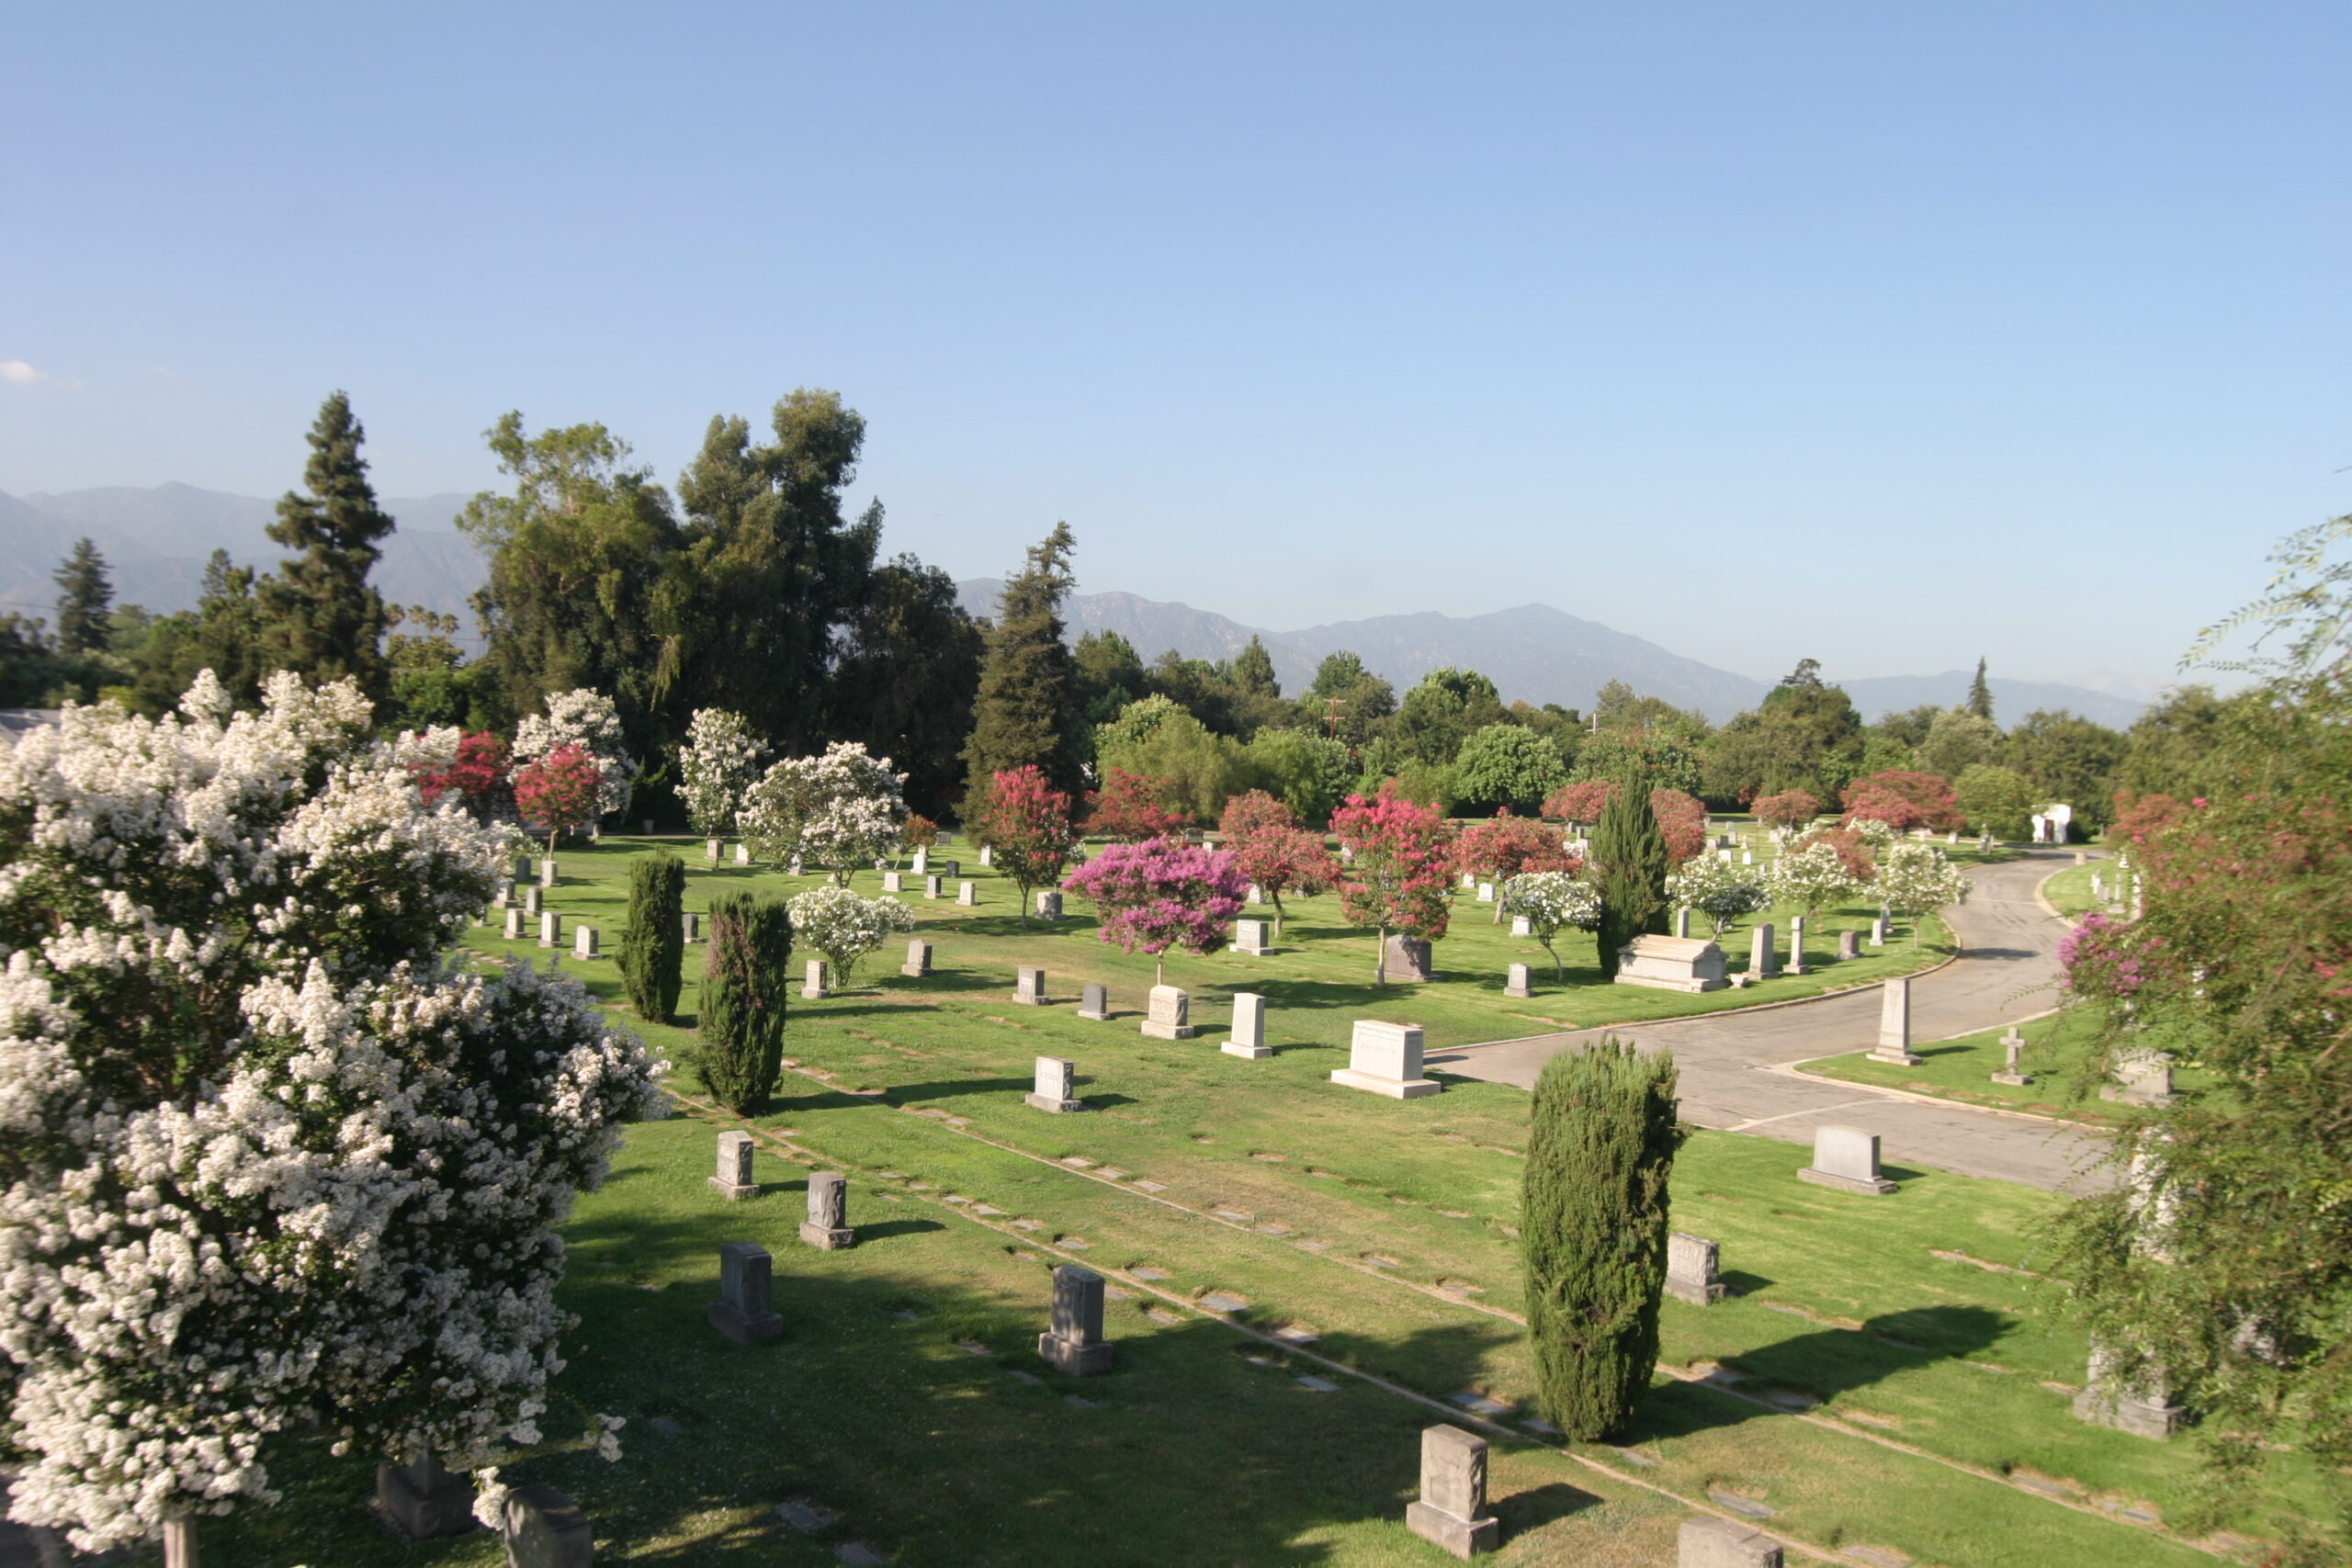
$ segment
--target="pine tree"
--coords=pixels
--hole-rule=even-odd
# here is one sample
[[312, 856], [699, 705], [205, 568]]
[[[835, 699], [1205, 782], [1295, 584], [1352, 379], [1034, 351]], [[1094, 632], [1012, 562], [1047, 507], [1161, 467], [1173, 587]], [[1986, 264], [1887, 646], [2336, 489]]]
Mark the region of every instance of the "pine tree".
[[1621, 948], [1638, 934], [1665, 932], [1668, 904], [1664, 886], [1670, 868], [1668, 845], [1654, 811], [1648, 787], [1637, 773], [1630, 773], [1620, 779], [1595, 828], [1589, 852], [1593, 881], [1600, 894], [1602, 908], [1597, 933], [1600, 962], [1604, 978], [1614, 979]]
[[1028, 550], [1024, 566], [1004, 587], [998, 615], [987, 630], [973, 728], [964, 750], [968, 780], [965, 816], [975, 817], [995, 773], [1037, 765], [1055, 787], [1070, 791], [1082, 784], [1073, 734], [1078, 721], [1075, 661], [1063, 638], [1062, 604], [1075, 583], [1069, 563], [1075, 539], [1066, 523], [1057, 523], [1049, 536]]
[[780, 1076], [793, 934], [788, 905], [779, 897], [731, 891], [714, 896], [709, 908], [706, 971], [700, 999], [695, 1066], [711, 1095], [738, 1114], [752, 1115], [763, 1109]]
[[1530, 1337], [1536, 1364], [1537, 1403], [1544, 1416], [1573, 1440], [1622, 1437], [1655, 1370], [1668, 1227], [1668, 1179], [1677, 1145], [1677, 1072], [1670, 1055], [1645, 1055], [1611, 1035], [1595, 1045], [1555, 1055], [1544, 1065], [1533, 1091], [1523, 1185], [1521, 1233]]
[[1973, 716], [1990, 721], [1994, 718], [1994, 708], [1986, 674], [1986, 660], [1981, 656], [1964, 704], [1964, 710]]
[[355, 676], [367, 694], [380, 700], [389, 691], [389, 668], [380, 644], [390, 621], [381, 597], [367, 580], [380, 556], [379, 541], [392, 532], [395, 521], [379, 508], [359, 451], [365, 434], [343, 391], [327, 398], [308, 437], [312, 451], [305, 470], [306, 493], [288, 492], [267, 531], [273, 542], [300, 552], [260, 585], [270, 667], [290, 670], [315, 682]]
[[57, 602], [56, 648], [69, 657], [99, 652], [107, 647], [113, 591], [107, 564], [90, 537], [77, 539], [70, 553], [52, 576], [61, 592]]
[[683, 900], [686, 879], [684, 863], [673, 854], [660, 852], [631, 857], [629, 912], [616, 961], [630, 1001], [641, 1019], [665, 1024], [672, 1021], [682, 987], [683, 940]]

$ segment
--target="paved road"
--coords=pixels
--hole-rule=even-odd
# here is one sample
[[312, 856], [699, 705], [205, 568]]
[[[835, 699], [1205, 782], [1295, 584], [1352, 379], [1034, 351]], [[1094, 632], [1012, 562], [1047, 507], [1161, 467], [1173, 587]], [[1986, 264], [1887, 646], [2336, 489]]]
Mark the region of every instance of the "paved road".
[[[1918, 1100], [1794, 1073], [1791, 1063], [1875, 1046], [1883, 988], [1871, 988], [1774, 1009], [1735, 1011], [1617, 1029], [1618, 1035], [1672, 1051], [1679, 1066], [1683, 1118], [1693, 1124], [1811, 1144], [1815, 1127], [1826, 1122], [1882, 1134], [1883, 1160], [1891, 1168], [1921, 1165], [2052, 1189], [2064, 1189], [2091, 1168], [2101, 1151], [2098, 1134], [2034, 1119]], [[2046, 1011], [2055, 1004], [2055, 947], [2065, 928], [2040, 905], [2034, 889], [2050, 872], [2072, 862], [2069, 852], [2043, 850], [2009, 863], [1971, 871], [1976, 887], [1967, 903], [1946, 912], [1962, 951], [1957, 961], [1912, 983], [1913, 1035], [1916, 1043], [1973, 1033]], [[1428, 1061], [1457, 1075], [1530, 1088], [1547, 1057], [1600, 1032], [1589, 1030], [1435, 1053]]]

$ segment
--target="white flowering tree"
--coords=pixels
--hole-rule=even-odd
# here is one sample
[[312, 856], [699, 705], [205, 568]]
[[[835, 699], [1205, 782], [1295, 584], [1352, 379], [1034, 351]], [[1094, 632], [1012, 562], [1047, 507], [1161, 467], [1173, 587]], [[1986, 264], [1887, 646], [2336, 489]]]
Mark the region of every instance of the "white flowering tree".
[[1854, 895], [1863, 886], [1834, 844], [1817, 841], [1783, 850], [1767, 867], [1764, 883], [1771, 903], [1801, 908], [1811, 916]]
[[173, 1562], [193, 1563], [195, 1520], [274, 1499], [261, 1449], [270, 1434], [324, 1415], [341, 1445], [403, 1460], [424, 1446], [467, 1463], [508, 1437], [529, 1440], [559, 1356], [561, 1223], [577, 1190], [600, 1181], [620, 1122], [646, 1107], [661, 1068], [633, 1037], [615, 1032], [582, 987], [520, 968], [492, 977], [447, 968], [439, 956], [487, 904], [501, 842], [452, 802], [428, 811], [398, 748], [370, 740], [370, 706], [349, 682], [310, 692], [286, 673], [269, 680], [261, 712], [234, 714], [208, 671], [175, 716], [151, 722], [109, 707], [72, 708], [0, 760], [0, 1351], [12, 1366], [8, 1435], [28, 1460], [13, 1490], [13, 1516], [99, 1550], [164, 1535]]
[[915, 922], [912, 913], [900, 900], [888, 897], [867, 899], [846, 888], [830, 883], [799, 894], [789, 900], [794, 937], [803, 948], [812, 948], [826, 958], [833, 987], [845, 988], [858, 962], [887, 942], [892, 933], [913, 930]]
[[1522, 873], [1507, 880], [1502, 890], [1502, 906], [1507, 912], [1528, 919], [1530, 931], [1554, 959], [1556, 981], [1564, 977], [1564, 966], [1555, 945], [1557, 933], [1567, 928], [1592, 930], [1599, 926], [1602, 903], [1597, 887], [1571, 874], [1559, 872]]
[[889, 759], [870, 757], [862, 742], [834, 742], [822, 756], [788, 759], [774, 764], [748, 792], [739, 824], [742, 840], [755, 857], [774, 863], [797, 856], [805, 864], [827, 869], [835, 883], [845, 886], [852, 871], [894, 854], [903, 841], [909, 812], [901, 792], [906, 774], [891, 772]]
[[547, 696], [544, 714], [524, 716], [517, 728], [511, 759], [517, 770], [569, 744], [577, 744], [596, 759], [604, 773], [598, 800], [599, 817], [613, 817], [627, 812], [641, 768], [626, 750], [619, 716], [611, 699], [587, 687]]
[[686, 740], [678, 752], [680, 789], [695, 833], [707, 839], [721, 838], [734, 829], [748, 789], [758, 775], [766, 749], [754, 738], [745, 718], [729, 709], [696, 709], [689, 723]]
[[1720, 940], [1732, 919], [1766, 908], [1770, 904], [1764, 875], [1757, 867], [1736, 865], [1711, 853], [1693, 856], [1666, 879], [1666, 894], [1674, 905], [1697, 910], [1713, 921], [1713, 936]]
[[1949, 905], [1964, 901], [1974, 884], [1949, 862], [1942, 848], [1930, 843], [1906, 842], [1895, 843], [1879, 852], [1872, 887], [1887, 908], [1911, 921], [1911, 945], [1917, 947], [1920, 918]]

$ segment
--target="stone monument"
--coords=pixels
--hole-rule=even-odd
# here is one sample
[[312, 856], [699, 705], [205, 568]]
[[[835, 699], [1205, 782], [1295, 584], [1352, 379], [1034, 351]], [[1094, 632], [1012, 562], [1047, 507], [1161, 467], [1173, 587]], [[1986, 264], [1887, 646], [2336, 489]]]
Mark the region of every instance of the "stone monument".
[[751, 1134], [741, 1130], [719, 1133], [717, 1137], [717, 1168], [708, 1183], [732, 1201], [752, 1196], [758, 1190], [753, 1172], [754, 1142]]
[[1804, 942], [1807, 928], [1807, 918], [1801, 915], [1791, 918], [1791, 948], [1788, 973], [1793, 976], [1801, 976], [1806, 973], [1804, 959]]
[[1838, 931], [1837, 959], [1841, 962], [1858, 959], [1860, 955], [1861, 932], [1849, 929]]
[[503, 936], [508, 941], [521, 941], [525, 935], [524, 921], [526, 913], [523, 908], [509, 907], [504, 913]]
[[1171, 1040], [1193, 1039], [1197, 1032], [1189, 1022], [1189, 995], [1183, 989], [1164, 985], [1156, 985], [1150, 989], [1148, 1014], [1140, 1026], [1141, 1033], [1150, 1037]]
[[1880, 1175], [1880, 1136], [1845, 1126], [1823, 1125], [1816, 1128], [1813, 1165], [1797, 1172], [1800, 1180], [1861, 1195], [1890, 1195], [1897, 1190], [1896, 1184]]
[[549, 1483], [537, 1483], [514, 1487], [503, 1500], [503, 1537], [509, 1568], [592, 1568], [594, 1553], [593, 1530], [583, 1513], [567, 1495]]
[[1409, 1531], [1464, 1561], [1495, 1550], [1499, 1540], [1499, 1521], [1486, 1514], [1487, 1441], [1459, 1427], [1441, 1424], [1425, 1428], [1421, 1436], [1420, 1497], [1408, 1506], [1406, 1519]]
[[1039, 1337], [1038, 1356], [1054, 1371], [1069, 1377], [1097, 1376], [1111, 1370], [1113, 1348], [1102, 1337], [1102, 1323], [1105, 1282], [1101, 1275], [1075, 1265], [1065, 1264], [1053, 1270], [1049, 1330]]
[[845, 1248], [854, 1245], [854, 1233], [848, 1224], [846, 1214], [846, 1178], [842, 1173], [820, 1171], [809, 1176], [807, 1195], [807, 1218], [798, 1229], [799, 1239], [814, 1247], [829, 1250]]
[[2021, 1053], [2025, 1043], [2018, 1028], [2012, 1024], [2005, 1032], [2000, 1041], [2005, 1052], [2004, 1068], [1990, 1075], [1992, 1082], [2015, 1087], [2024, 1087], [2031, 1084], [2031, 1075], [2023, 1071], [2020, 1064]]
[[706, 1310], [708, 1325], [731, 1343], [743, 1347], [769, 1342], [780, 1337], [784, 1322], [771, 1307], [772, 1280], [772, 1257], [764, 1247], [750, 1243], [729, 1243], [719, 1247], [721, 1297]]
[[923, 897], [929, 900], [937, 900], [943, 897], [944, 889], [944, 878], [937, 874], [925, 875]]
[[1075, 1064], [1071, 1060], [1046, 1056], [1035, 1058], [1035, 1089], [1024, 1099], [1024, 1102], [1035, 1109], [1055, 1113], [1080, 1111], [1086, 1108], [1074, 1093]]
[[599, 956], [598, 933], [595, 928], [582, 924], [574, 929], [574, 957], [580, 959], [594, 959]]
[[1515, 938], [1532, 938], [1533, 934], [1531, 918], [1523, 914], [1514, 916], [1510, 933]]
[[977, 885], [974, 881], [965, 880], [959, 882], [956, 902], [962, 907], [977, 907]]
[[1046, 1005], [1046, 973], [1042, 967], [1027, 966], [1016, 966], [1016, 990], [1012, 999], [1016, 1004], [1038, 1006]]
[[2162, 1107], [2173, 1102], [2171, 1054], [2142, 1048], [2128, 1048], [2117, 1052], [2113, 1071], [2116, 1081], [2099, 1089], [2101, 1100], [2135, 1106]]
[[1428, 982], [1434, 978], [1432, 964], [1432, 943], [1396, 933], [1388, 937], [1385, 950], [1384, 968], [1388, 977], [1408, 982]]
[[1261, 919], [1245, 919], [1235, 921], [1233, 945], [1236, 952], [1253, 956], [1270, 955], [1273, 951], [1271, 941], [1272, 923]]
[[1107, 988], [1102, 983], [1088, 982], [1083, 985], [1081, 1004], [1077, 1013], [1078, 1018], [1097, 1021], [1108, 1021], [1110, 1017], [1107, 998]]
[[829, 994], [826, 984], [826, 965], [822, 960], [808, 960], [805, 966], [805, 982], [798, 994], [806, 1000], [823, 999]]
[[1061, 892], [1057, 889], [1041, 889], [1035, 893], [1035, 912], [1038, 917], [1048, 921], [1057, 921], [1063, 917], [1063, 900]]
[[899, 894], [903, 892], [903, 874], [896, 869], [883, 872], [881, 878], [881, 891], [885, 894]]
[[1614, 983], [1698, 994], [1727, 987], [1724, 955], [1712, 941], [1648, 934], [1637, 936], [1619, 951], [1619, 965]]
[[1778, 972], [1774, 927], [1766, 921], [1752, 929], [1750, 954], [1747, 973], [1751, 982], [1775, 976]]
[[1350, 1067], [1330, 1073], [1332, 1082], [1402, 1100], [1441, 1093], [1443, 1086], [1423, 1077], [1423, 1030], [1418, 1025], [1360, 1020], [1352, 1027]]
[[1506, 985], [1503, 993], [1507, 998], [1532, 998], [1531, 974], [1530, 966], [1522, 963], [1515, 963], [1508, 965]]
[[1883, 991], [1881, 1017], [1877, 1045], [1871, 1054], [1873, 1060], [1907, 1066], [1918, 1065], [1923, 1059], [1910, 1050], [1910, 979], [1906, 976], [1898, 976], [1885, 981]]
[[911, 940], [909, 944], [906, 960], [901, 969], [902, 975], [910, 977], [928, 977], [933, 974], [933, 948], [931, 942], [920, 940]]
[[401, 1535], [414, 1540], [470, 1532], [476, 1526], [470, 1512], [476, 1492], [469, 1475], [448, 1472], [429, 1450], [405, 1465], [379, 1464], [377, 1474], [377, 1495], [379, 1505]]
[[1245, 1059], [1263, 1059], [1274, 1054], [1265, 1041], [1266, 998], [1261, 994], [1237, 993], [1232, 997], [1233, 1021], [1229, 1039], [1220, 1046], [1222, 1053]]
[[1679, 1530], [1677, 1568], [1782, 1568], [1783, 1555], [1780, 1544], [1747, 1524], [1704, 1515], [1684, 1520]]
[[538, 868], [538, 881], [541, 887], [550, 889], [558, 886], [558, 862], [552, 857], [547, 857], [540, 861]]
[[682, 940], [689, 945], [702, 940], [703, 915], [695, 912], [684, 912], [682, 916]]
[[1685, 1233], [1673, 1232], [1668, 1237], [1668, 1268], [1665, 1292], [1691, 1304], [1704, 1306], [1723, 1299], [1728, 1289], [1719, 1279], [1719, 1243]]
[[2181, 1427], [2186, 1413], [2183, 1407], [2171, 1402], [2160, 1374], [2146, 1372], [2128, 1386], [2116, 1369], [2122, 1357], [2095, 1343], [2091, 1352], [2086, 1387], [2075, 1397], [2074, 1407], [2078, 1419], [2160, 1441], [2166, 1439]]
[[538, 945], [544, 948], [557, 948], [560, 943], [562, 916], [559, 912], [550, 910], [542, 912], [539, 917], [539, 928]]

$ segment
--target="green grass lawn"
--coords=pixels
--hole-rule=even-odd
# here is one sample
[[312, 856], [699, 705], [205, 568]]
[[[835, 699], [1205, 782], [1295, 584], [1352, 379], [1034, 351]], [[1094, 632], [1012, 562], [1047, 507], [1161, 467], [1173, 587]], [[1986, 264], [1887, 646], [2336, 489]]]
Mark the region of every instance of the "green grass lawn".
[[2095, 1021], [2078, 1012], [2031, 1020], [2018, 1027], [2027, 1044], [2019, 1064], [2032, 1081], [2025, 1086], [1996, 1084], [1990, 1077], [2007, 1060], [2000, 1030], [1912, 1047], [1922, 1062], [1906, 1067], [1876, 1061], [1866, 1051], [1801, 1064], [1801, 1071], [1817, 1076], [1893, 1089], [1995, 1108], [2025, 1111], [2099, 1126], [2116, 1126], [2141, 1113], [2131, 1107], [2093, 1098], [2078, 1099], [2071, 1092], [2075, 1067], [2098, 1028]]
[[2110, 889], [2118, 874], [2112, 860], [2099, 860], [2082, 866], [2069, 866], [2056, 873], [2042, 885], [2043, 897], [2062, 914], [2073, 919], [2095, 908], [2114, 912], [2120, 908], [2107, 898], [2095, 898], [2092, 890], [2092, 876], [2098, 875]]
[[[1521, 944], [1466, 919], [1438, 950], [1447, 982], [1373, 991], [1368, 942], [1303, 905], [1274, 959], [1177, 957], [1169, 979], [1193, 988], [1198, 1040], [1150, 1041], [1135, 1027], [1149, 964], [1093, 942], [1088, 921], [1023, 931], [994, 878], [978, 911], [914, 901], [942, 972], [903, 979], [895, 951], [870, 959], [865, 988], [793, 1008], [790, 1072], [760, 1130], [762, 1194], [731, 1206], [705, 1186], [719, 1115], [634, 1127], [611, 1182], [580, 1204], [565, 1299], [581, 1318], [560, 1389], [586, 1408], [629, 1417], [619, 1464], [566, 1452], [518, 1462], [508, 1478], [553, 1480], [588, 1507], [608, 1562], [820, 1563], [854, 1539], [914, 1564], [1441, 1562], [1397, 1523], [1414, 1484], [1417, 1431], [1460, 1398], [1491, 1401], [1505, 1564], [1668, 1562], [1676, 1523], [1711, 1493], [1757, 1499], [1770, 1529], [1826, 1554], [1865, 1544], [1950, 1568], [2207, 1562], [2152, 1523], [2179, 1506], [2193, 1454], [2079, 1423], [2069, 1409], [2086, 1350], [2035, 1264], [2050, 1196], [2026, 1188], [1894, 1167], [1898, 1195], [1867, 1200], [1798, 1184], [1803, 1148], [1719, 1133], [1693, 1133], [1675, 1169], [1674, 1224], [1720, 1240], [1733, 1298], [1709, 1309], [1666, 1303], [1662, 1371], [1626, 1449], [1554, 1450], [1521, 1416], [1532, 1390], [1513, 1238], [1527, 1097], [1507, 1087], [1452, 1079], [1443, 1096], [1401, 1103], [1329, 1085], [1354, 1016], [1421, 1021], [1437, 1046], [1511, 1033], [1498, 971]], [[383, 1537], [365, 1509], [372, 1467], [291, 1439], [272, 1461], [287, 1506], [205, 1533], [208, 1564], [491, 1564], [486, 1538], [410, 1546]], [[1114, 1372], [1075, 1383], [1047, 1373], [1034, 1354], [1054, 1264], [1079, 1260], [1111, 1279]], [[786, 1339], [758, 1350], [728, 1348], [703, 1325], [720, 1243], [747, 1238], [775, 1252]], [[856, 1249], [821, 1254], [797, 1243], [806, 1168], [793, 1157], [850, 1171]], [[554, 906], [617, 932], [627, 845], [569, 854]], [[1702, 999], [1587, 984], [1544, 994], [1532, 1010], [1577, 1024], [1641, 1018]], [[1108, 1024], [1010, 1003], [1012, 964], [1044, 963], [1057, 998], [1102, 977], [1127, 1012]], [[1250, 1063], [1221, 1055], [1225, 997], [1238, 987], [1268, 993], [1275, 1057]], [[1088, 1113], [1053, 1117], [1021, 1103], [1036, 1055], [1074, 1058]], [[837, 1524], [804, 1538], [774, 1515], [793, 1499], [840, 1512]], [[717, 887], [790, 879], [698, 869], [689, 901]], [[564, 958], [603, 995], [617, 990], [610, 962]], [[680, 1061], [690, 1036], [665, 1026], [644, 1032]], [[1911, 962], [1899, 945], [1847, 970]]]

